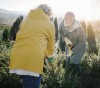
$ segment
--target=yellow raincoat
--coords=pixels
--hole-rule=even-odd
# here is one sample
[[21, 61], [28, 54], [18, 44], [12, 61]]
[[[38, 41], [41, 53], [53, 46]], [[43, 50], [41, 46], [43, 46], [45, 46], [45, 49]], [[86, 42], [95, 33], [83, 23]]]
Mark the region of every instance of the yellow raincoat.
[[17, 34], [16, 40], [14, 44], [11, 52], [10, 61], [10, 70], [15, 69], [19, 69], [26, 70], [34, 72], [39, 73], [41, 74], [43, 70], [44, 61], [44, 57], [47, 55], [48, 56], [52, 55], [54, 50], [54, 37], [55, 31], [54, 26], [50, 21], [49, 17], [40, 9], [34, 9], [36, 10], [31, 10], [27, 17], [26, 18], [21, 24], [20, 29]]

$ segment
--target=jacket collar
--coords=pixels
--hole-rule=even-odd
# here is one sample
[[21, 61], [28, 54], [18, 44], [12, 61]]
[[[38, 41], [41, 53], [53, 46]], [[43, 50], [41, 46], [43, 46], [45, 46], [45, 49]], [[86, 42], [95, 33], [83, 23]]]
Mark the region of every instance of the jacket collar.
[[69, 28], [64, 25], [65, 29], [69, 31], [70, 32], [72, 32], [79, 27], [80, 27], [80, 24], [76, 19], [70, 28]]

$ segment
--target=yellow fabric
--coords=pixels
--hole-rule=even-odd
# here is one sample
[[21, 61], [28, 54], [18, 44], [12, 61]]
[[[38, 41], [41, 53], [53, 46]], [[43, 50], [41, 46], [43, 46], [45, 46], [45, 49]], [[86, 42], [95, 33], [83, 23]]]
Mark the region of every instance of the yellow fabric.
[[54, 26], [50, 21], [49, 17], [40, 9], [35, 9], [37, 10], [31, 10], [27, 17], [25, 19], [21, 24], [20, 29], [17, 34], [16, 40], [14, 44], [11, 52], [10, 61], [10, 69], [20, 69], [36, 72], [41, 74], [43, 70], [44, 61], [44, 57], [47, 55], [48, 56], [53, 54], [54, 48], [54, 37], [55, 31]]

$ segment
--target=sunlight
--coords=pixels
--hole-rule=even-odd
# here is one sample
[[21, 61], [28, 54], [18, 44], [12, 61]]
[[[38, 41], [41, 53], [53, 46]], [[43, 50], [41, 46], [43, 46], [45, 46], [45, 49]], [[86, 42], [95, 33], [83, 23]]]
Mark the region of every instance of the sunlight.
[[[64, 1], [60, 0], [25, 0], [27, 1], [23, 0], [16, 0], [18, 1], [11, 0], [7, 1], [9, 0], [0, 0], [1, 1], [0, 5], [0, 9], [1, 8], [12, 11], [17, 11], [28, 12], [32, 9], [39, 5], [40, 4], [44, 4], [44, 3], [49, 5], [49, 7], [50, 5], [53, 11], [54, 16], [61, 17], [65, 16], [64, 15], [67, 11], [71, 11], [75, 13], [77, 19], [86, 20], [92, 20], [100, 18], [100, 7], [98, 7], [94, 8], [93, 5], [93, 0], [62, 0]], [[6, 4], [7, 2], [7, 6]]]

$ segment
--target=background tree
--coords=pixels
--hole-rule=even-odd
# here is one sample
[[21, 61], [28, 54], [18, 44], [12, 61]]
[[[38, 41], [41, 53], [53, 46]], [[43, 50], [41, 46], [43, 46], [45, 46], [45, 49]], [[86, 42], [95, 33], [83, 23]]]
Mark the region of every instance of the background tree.
[[9, 36], [9, 32], [7, 28], [3, 30], [3, 34], [1, 35], [3, 35], [2, 40], [6, 42], [7, 41], [8, 41]]
[[96, 45], [95, 35], [92, 25], [89, 23], [87, 27], [87, 40], [89, 49], [89, 53], [93, 53], [98, 54], [98, 51]]
[[57, 19], [56, 17], [54, 21], [55, 29], [55, 42], [57, 42], [58, 38], [58, 24]]
[[86, 35], [86, 25], [85, 21], [82, 21], [80, 22], [85, 32]]
[[59, 40], [59, 47], [62, 52], [65, 52], [65, 43], [62, 39], [60, 35]]
[[17, 18], [15, 22], [14, 21], [12, 28], [11, 26], [10, 35], [10, 40], [11, 40], [15, 41], [16, 37], [16, 35], [20, 27], [20, 23], [22, 22], [23, 18], [23, 16], [21, 16]]

